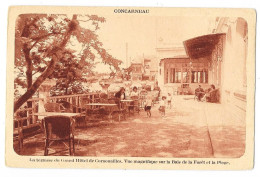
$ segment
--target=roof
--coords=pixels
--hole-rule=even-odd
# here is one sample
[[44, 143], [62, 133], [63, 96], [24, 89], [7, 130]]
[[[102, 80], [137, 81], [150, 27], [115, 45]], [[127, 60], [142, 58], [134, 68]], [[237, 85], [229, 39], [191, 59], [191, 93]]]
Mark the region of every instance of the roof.
[[173, 59], [188, 59], [190, 58], [186, 55], [180, 55], [172, 57], [168, 58], [164, 58], [160, 60]]
[[218, 43], [221, 38], [221, 37], [225, 35], [224, 33], [220, 33], [216, 34], [213, 34], [205, 35], [197, 37], [187, 40], [183, 42], [185, 47], [186, 52], [191, 59], [197, 59], [199, 58], [211, 56], [213, 50]]

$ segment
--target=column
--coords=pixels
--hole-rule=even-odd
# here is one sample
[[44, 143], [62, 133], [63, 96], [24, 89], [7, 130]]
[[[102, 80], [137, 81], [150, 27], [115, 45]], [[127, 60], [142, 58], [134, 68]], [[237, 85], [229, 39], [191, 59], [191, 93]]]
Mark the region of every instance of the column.
[[166, 69], [168, 70], [168, 83], [170, 83], [171, 73], [170, 68]]
[[183, 84], [183, 66], [181, 66], [181, 84]]

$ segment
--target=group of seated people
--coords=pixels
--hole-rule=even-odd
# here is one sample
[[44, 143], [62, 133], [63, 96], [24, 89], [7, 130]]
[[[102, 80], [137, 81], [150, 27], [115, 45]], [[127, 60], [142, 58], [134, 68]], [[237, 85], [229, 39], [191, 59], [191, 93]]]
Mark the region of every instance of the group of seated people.
[[[115, 93], [115, 98], [122, 99], [126, 99], [126, 91], [124, 87], [121, 87], [119, 91]], [[130, 92], [129, 96], [132, 100], [133, 97], [138, 98], [142, 91], [143, 93], [144, 91], [142, 90], [139, 94], [137, 87], [133, 87], [132, 91]], [[145, 91], [145, 93], [146, 92], [148, 91]]]
[[[133, 89], [130, 93], [129, 95], [131, 100], [132, 100], [134, 101], [130, 103], [129, 109], [133, 109], [136, 104], [138, 104], [139, 97], [139, 93], [138, 92], [137, 87], [133, 87]], [[126, 95], [125, 90], [122, 86], [119, 91], [115, 94], [115, 97], [119, 105], [120, 100], [124, 100], [126, 99]]]
[[[125, 92], [125, 88], [123, 87], [121, 87], [119, 91], [114, 94], [114, 96], [110, 97], [105, 93], [102, 93], [99, 95], [98, 102], [103, 103], [112, 103], [117, 104], [116, 109], [120, 110], [125, 109], [126, 109], [124, 105], [122, 104], [121, 100], [127, 100], [128, 98]], [[133, 100], [134, 101], [129, 103], [131, 104], [127, 106], [128, 111], [133, 110], [138, 108], [137, 104], [138, 105], [139, 94], [137, 90], [137, 87], [133, 87], [133, 89], [129, 95], [129, 99]], [[95, 109], [89, 110], [88, 109], [89, 114], [90, 112], [105, 113], [106, 113], [107, 107], [102, 107], [102, 106], [97, 109], [99, 110], [93, 110]], [[113, 109], [115, 109], [114, 107]]]
[[204, 90], [201, 86], [201, 85], [196, 89], [195, 90], [195, 96], [197, 97], [198, 101], [203, 101], [215, 103], [219, 102], [219, 94], [218, 89], [215, 88], [215, 84], [214, 86], [213, 84], [209, 86], [211, 87], [209, 88], [204, 91]]

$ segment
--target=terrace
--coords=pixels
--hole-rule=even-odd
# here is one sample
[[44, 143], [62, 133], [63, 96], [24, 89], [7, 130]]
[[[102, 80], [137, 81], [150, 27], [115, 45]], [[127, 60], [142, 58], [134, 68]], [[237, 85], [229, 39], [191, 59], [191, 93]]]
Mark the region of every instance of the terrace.
[[[75, 132], [75, 156], [107, 156], [152, 157], [239, 157], [243, 155], [245, 148], [245, 124], [243, 120], [238, 121], [232, 115], [224, 113], [226, 108], [221, 104], [199, 102], [193, 99], [193, 95], [177, 95], [173, 97], [173, 109], [166, 109], [166, 116], [162, 119], [158, 110], [159, 105], [155, 103], [151, 110], [152, 115], [149, 119], [144, 111], [141, 107], [140, 113], [131, 114], [124, 119], [120, 121], [117, 119], [117, 115], [113, 117], [112, 121], [106, 116], [95, 116], [85, 115], [84, 124], [82, 121], [76, 125]], [[14, 148], [18, 154], [23, 155], [44, 156], [45, 136], [44, 130], [39, 132], [23, 141], [23, 147], [19, 150], [19, 144], [14, 140]], [[61, 99], [69, 100], [73, 103], [77, 103], [79, 108], [82, 98], [92, 98], [96, 103], [95, 94], [89, 94], [87, 95], [78, 95], [51, 97], [50, 99], [54, 101]], [[49, 151], [49, 155], [70, 155], [60, 142], [53, 144]], [[74, 109], [74, 112], [80, 112], [80, 109]], [[29, 123], [38, 122], [33, 119]], [[29, 100], [37, 102], [39, 100]], [[34, 112], [31, 116], [34, 117]]]

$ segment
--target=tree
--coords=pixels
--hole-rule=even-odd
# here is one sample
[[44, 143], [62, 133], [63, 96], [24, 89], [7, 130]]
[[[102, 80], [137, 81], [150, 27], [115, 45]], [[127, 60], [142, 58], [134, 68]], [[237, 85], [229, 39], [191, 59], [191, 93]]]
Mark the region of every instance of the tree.
[[[103, 63], [111, 65], [116, 69], [118, 69], [121, 62], [110, 55], [102, 46], [102, 44], [99, 40], [96, 32], [99, 28], [99, 24], [105, 22], [105, 18], [94, 15], [73, 15], [71, 19], [66, 15], [49, 15], [45, 14], [41, 15], [35, 14], [24, 14], [19, 16], [16, 22], [15, 37], [15, 68], [18, 72], [17, 76], [15, 79], [15, 85], [20, 85], [26, 89], [25, 93], [20, 96], [14, 103], [14, 111], [18, 110], [26, 101], [34, 95], [46, 78], [56, 78], [60, 79], [60, 76], [56, 75], [54, 71], [58, 72], [65, 69], [67, 63], [74, 65], [77, 69], [81, 68], [83, 72], [78, 77], [85, 75], [90, 71], [88, 64], [95, 59], [98, 54], [103, 61]], [[76, 42], [80, 48], [79, 52], [72, 50], [73, 47], [72, 42]], [[68, 70], [69, 76], [67, 79], [71, 80], [76, 79], [71, 72], [71, 66]], [[72, 57], [66, 58], [68, 55]]]
[[57, 93], [66, 95], [70, 94], [74, 94], [83, 93], [84, 89], [84, 87], [82, 83], [86, 83], [88, 81], [87, 78], [88, 77], [93, 75], [92, 69], [94, 66], [94, 64], [85, 60], [84, 65], [79, 62], [77, 62], [76, 56], [70, 51], [68, 50], [64, 52], [64, 57], [62, 57], [60, 61], [56, 64], [55, 69], [52, 75], [52, 77], [56, 78], [57, 80], [56, 86], [54, 86], [51, 90], [51, 95], [56, 95]]

